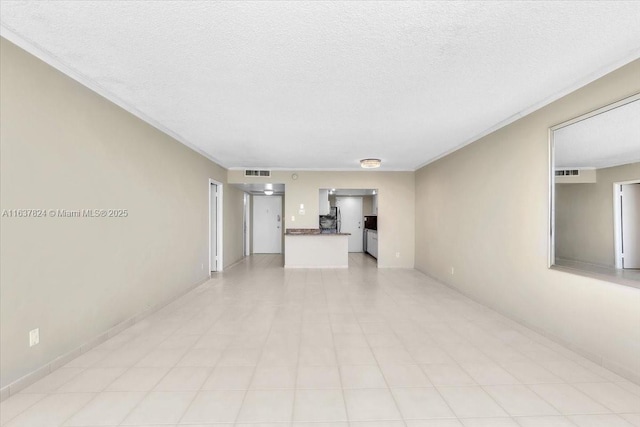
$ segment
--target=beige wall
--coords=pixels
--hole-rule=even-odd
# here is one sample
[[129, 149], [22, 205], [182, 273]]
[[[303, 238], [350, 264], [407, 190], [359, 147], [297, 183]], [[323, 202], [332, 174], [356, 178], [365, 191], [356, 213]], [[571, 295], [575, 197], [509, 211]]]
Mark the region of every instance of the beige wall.
[[[0, 43], [1, 123], [1, 209], [39, 208], [44, 209], [116, 208], [129, 210], [128, 218], [2, 218], [0, 299], [1, 303], [1, 386], [6, 385], [87, 342], [120, 322], [182, 293], [208, 276], [208, 178], [226, 182], [225, 170], [6, 41]], [[224, 185], [224, 261], [227, 266], [242, 256], [242, 192]], [[40, 328], [40, 344], [29, 349], [28, 334], [32, 328]]]
[[[414, 218], [415, 212], [414, 203], [415, 193], [413, 172], [370, 172], [366, 171], [348, 172], [277, 171], [272, 171], [272, 178], [245, 178], [243, 170], [229, 170], [228, 179], [230, 183], [260, 182], [281, 183], [285, 184], [285, 228], [318, 228], [319, 192], [320, 188], [378, 189], [378, 199], [380, 215], [378, 219], [379, 241], [380, 251], [378, 261], [379, 267], [391, 267], [414, 268]], [[305, 215], [299, 215], [299, 204], [305, 205]], [[291, 179], [294, 173], [298, 174], [298, 180]], [[293, 222], [291, 216], [296, 217]]]
[[364, 196], [363, 199], [363, 215], [367, 216], [370, 215], [374, 215], [373, 208], [373, 196]]
[[613, 183], [632, 180], [640, 180], [640, 162], [616, 167], [597, 169], [596, 174], [596, 183], [588, 184], [556, 184], [555, 189], [556, 196], [555, 215], [555, 222], [556, 240], [555, 245], [556, 257], [571, 260], [613, 267], [615, 266], [614, 255]]
[[[229, 267], [241, 260], [244, 256], [243, 249], [244, 251], [244, 230], [244, 192], [232, 186], [226, 184], [226, 170], [223, 176], [216, 174], [222, 178], [218, 181], [223, 183], [223, 264], [223, 268]], [[208, 168], [212, 165], [217, 168], [221, 168], [216, 164], [210, 161]], [[194, 181], [193, 186], [197, 185]]]
[[[549, 192], [548, 135], [550, 127], [640, 91], [640, 61], [636, 61], [519, 120], [417, 171], [416, 176], [416, 267], [462, 291], [479, 301], [602, 360], [605, 365], [640, 380], [640, 289], [629, 287], [548, 269], [548, 202]], [[451, 267], [455, 267], [455, 274], [451, 275]]]

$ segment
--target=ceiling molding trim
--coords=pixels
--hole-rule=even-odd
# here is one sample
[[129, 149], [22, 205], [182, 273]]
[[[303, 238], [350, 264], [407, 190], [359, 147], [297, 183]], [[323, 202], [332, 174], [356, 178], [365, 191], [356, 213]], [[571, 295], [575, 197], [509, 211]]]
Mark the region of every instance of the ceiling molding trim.
[[[415, 169], [386, 169], [383, 167], [375, 170], [369, 169], [367, 170], [363, 169], [358, 165], [357, 167], [349, 168], [294, 168], [296, 169], [288, 168], [276, 168], [260, 166], [262, 167], [228, 167], [227, 169], [231, 171], [239, 171], [259, 169], [282, 172], [364, 172], [377, 172], [375, 173], [384, 172], [415, 172]], [[246, 177], [249, 178], [257, 178], [268, 179], [271, 177]]]
[[0, 36], [1, 36], [62, 73], [72, 79], [131, 114], [153, 127], [172, 138], [221, 167], [227, 169], [223, 163], [209, 154], [196, 147], [180, 135], [164, 126], [156, 120], [150, 117], [98, 84], [88, 77], [69, 66], [57, 57], [36, 43], [22, 36], [17, 33], [3, 22], [0, 22]]
[[561, 98], [572, 93], [602, 77], [640, 58], [640, 48], [629, 51], [622, 59], [613, 62], [590, 74], [583, 78], [578, 80], [564, 89], [549, 97], [521, 111], [498, 123], [457, 146], [417, 166], [414, 170], [414, 172], [449, 155], [512, 123]]

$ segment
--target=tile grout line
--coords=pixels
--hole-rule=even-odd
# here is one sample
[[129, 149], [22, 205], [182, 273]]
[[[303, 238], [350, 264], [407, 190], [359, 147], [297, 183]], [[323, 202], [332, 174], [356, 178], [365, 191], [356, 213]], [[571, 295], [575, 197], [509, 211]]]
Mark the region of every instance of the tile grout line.
[[[121, 420], [118, 425], [122, 426], [125, 421], [139, 406], [154, 390], [167, 376], [175, 367], [177, 365], [173, 365], [173, 367], [168, 367], [167, 371], [158, 380], [148, 391], [142, 391], [143, 395], [139, 401], [133, 407]], [[148, 352], [127, 369], [125, 371], [119, 378], [131, 369], [136, 367], [137, 363], [159, 348], [160, 344], [161, 345], [175, 335], [176, 335], [176, 331], [174, 331], [163, 340], [158, 343], [156, 347]], [[182, 356], [183, 357], [194, 347], [197, 341], [190, 345]], [[198, 314], [196, 313], [188, 318], [192, 319]], [[186, 411], [190, 405], [189, 404], [185, 410]], [[175, 313], [175, 309], [171, 311]], [[116, 378], [111, 384], [117, 380]], [[197, 394], [196, 392], [194, 399]], [[183, 414], [180, 418], [182, 418]]]
[[340, 384], [340, 391], [342, 395], [342, 401], [345, 412], [346, 418], [346, 424], [351, 425], [348, 407], [346, 401], [344, 385], [342, 380], [342, 376], [340, 368], [340, 365], [333, 335], [334, 335], [331, 314], [329, 311], [329, 307], [327, 295], [326, 285], [323, 279], [322, 287], [325, 298], [327, 302], [327, 314], [329, 321], [329, 328], [331, 332], [332, 345], [333, 351], [333, 355], [335, 359], [337, 373]]
[[[381, 368], [378, 358], [373, 350], [369, 341], [362, 327], [362, 323], [359, 318], [356, 311], [353, 309], [353, 305], [350, 304], [355, 316], [357, 322], [367, 343], [367, 347], [372, 354], [377, 366], [386, 385], [388, 391], [401, 418], [400, 421], [407, 427], [407, 422], [401, 410], [397, 400], [393, 393], [391, 388]], [[383, 290], [388, 297], [390, 295]], [[377, 421], [376, 419], [371, 421]], [[386, 322], [386, 317], [384, 317]]]
[[[62, 383], [56, 389], [51, 392], [30, 393], [25, 391], [29, 388], [36, 384], [38, 381], [33, 384], [24, 390], [22, 390], [14, 395], [15, 396], [22, 394], [23, 395], [36, 395], [41, 394], [44, 396], [37, 400], [19, 412], [9, 419], [5, 421], [2, 425], [6, 425], [13, 420], [29, 409], [50, 396], [54, 393], [56, 393], [59, 388], [62, 387], [84, 372], [89, 368], [87, 367], [78, 367], [81, 369], [78, 373]], [[40, 381], [52, 374], [53, 372], [42, 378]], [[61, 370], [64, 366], [60, 368]], [[83, 407], [87, 405], [83, 405]]]
[[[592, 366], [591, 362], [578, 355], [580, 361], [569, 358], [564, 354], [538, 341], [516, 327], [518, 325], [508, 319], [503, 322], [502, 316], [488, 308], [484, 312], [475, 307], [466, 307], [462, 301], [458, 307], [459, 300], [447, 298], [447, 294], [433, 293], [421, 294], [417, 287], [419, 284], [409, 272], [397, 275], [387, 270], [379, 271], [377, 276], [369, 274], [369, 271], [363, 271], [360, 265], [352, 271], [340, 272], [339, 274], [332, 271], [306, 272], [303, 287], [284, 281], [287, 277], [269, 266], [274, 265], [279, 258], [262, 258], [261, 269], [269, 267], [265, 283], [260, 283], [260, 287], [243, 278], [246, 275], [234, 275], [227, 282], [233, 282], [235, 289], [225, 288], [225, 292], [207, 292], [201, 295], [207, 297], [207, 303], [194, 297], [188, 299], [188, 302], [172, 307], [167, 314], [166, 330], [172, 331], [154, 343], [155, 339], [160, 337], [154, 337], [148, 341], [154, 344], [148, 346], [131, 366], [128, 366], [99, 392], [88, 392], [88, 401], [64, 421], [66, 422], [96, 400], [97, 396], [113, 393], [106, 389], [136, 366], [143, 358], [159, 349], [165, 343], [173, 338], [185, 336], [184, 342], [189, 343], [186, 337], [194, 335], [198, 337], [191, 344], [183, 347], [173, 346], [176, 350], [186, 349], [180, 357], [174, 360], [179, 360], [168, 368], [148, 390], [140, 392], [140, 398], [132, 409], [127, 412], [119, 425], [121, 425], [177, 366], [207, 333], [213, 331], [214, 325], [220, 322], [225, 313], [230, 313], [237, 308], [241, 316], [237, 316], [238, 322], [244, 324], [244, 330], [262, 329], [259, 323], [260, 314], [263, 318], [270, 317], [278, 310], [285, 312], [285, 315], [297, 311], [301, 306], [298, 333], [297, 349], [299, 350], [295, 361], [292, 412], [289, 422], [283, 425], [290, 426], [295, 423], [296, 400], [298, 396], [298, 381], [300, 378], [302, 332], [306, 325], [322, 324], [325, 319], [314, 315], [326, 312], [329, 318], [329, 330], [331, 331], [332, 355], [336, 359], [340, 391], [342, 392], [342, 403], [347, 416], [347, 423], [354, 427], [358, 421], [350, 420], [345, 391], [346, 391], [340, 369], [337, 347], [335, 344], [334, 334], [350, 332], [351, 323], [337, 323], [337, 330], [332, 322], [331, 307], [336, 307], [337, 314], [350, 312], [349, 316], [353, 316], [358, 329], [352, 328], [354, 333], [357, 332], [365, 338], [366, 347], [371, 352], [377, 368], [382, 376], [388, 392], [390, 392], [394, 404], [401, 417], [396, 421], [406, 426], [415, 420], [412, 417], [410, 421], [404, 418], [393, 390], [381, 366], [411, 364], [418, 366], [428, 379], [430, 384], [458, 420], [476, 417], [458, 418], [438, 388], [476, 387], [506, 413], [501, 418], [510, 419], [519, 424], [520, 418], [544, 416], [534, 414], [513, 416], [487, 390], [495, 386], [524, 386], [524, 390], [532, 393], [532, 398], [538, 398], [559, 413], [556, 415], [574, 426], [574, 422], [567, 417], [585, 415], [592, 416], [588, 413], [563, 414], [548, 400], [532, 388], [538, 384], [568, 386], [610, 411], [608, 415], [622, 418], [627, 413], [636, 412], [613, 412], [608, 404], [601, 403], [601, 399], [591, 398], [591, 394], [611, 400], [612, 404], [624, 403], [619, 409], [633, 408], [627, 404], [630, 398], [640, 396], [640, 389], [626, 387], [623, 381], [615, 381], [613, 377], [602, 378], [602, 381], [589, 381], [568, 382], [564, 377], [557, 380], [561, 382], [540, 382], [539, 378], [547, 378], [545, 373], [537, 377], [537, 367], [556, 375], [538, 362], [532, 356], [519, 350], [528, 348], [527, 345], [541, 346], [537, 348], [532, 347], [534, 354], [547, 355], [545, 348], [557, 354], [562, 361], [576, 363], [575, 369], [581, 368], [586, 371], [575, 371], [579, 378], [587, 378], [588, 373], [596, 377], [598, 366]], [[485, 381], [479, 373], [477, 376], [486, 384], [479, 384], [474, 376], [468, 385], [433, 385], [424, 369], [424, 364], [418, 363], [411, 352], [406, 351], [415, 339], [417, 344], [424, 345], [426, 360], [435, 360], [428, 347], [439, 348], [449, 359], [448, 363], [470, 376], [470, 372], [476, 372], [474, 363], [481, 364], [485, 361], [504, 370], [515, 378], [513, 384], [492, 384], [496, 382], [493, 375], [487, 378], [493, 381]], [[257, 337], [266, 336], [265, 340], [261, 340], [262, 344], [260, 352], [254, 353], [257, 358], [255, 365], [245, 371], [251, 374], [250, 382], [244, 391], [243, 397], [234, 420], [236, 424], [240, 418], [243, 404], [245, 403], [252, 381], [256, 379], [260, 362], [266, 353], [266, 341], [281, 329], [285, 336], [297, 328], [286, 328], [287, 317], [282, 325], [272, 320], [265, 336], [262, 332]], [[429, 296], [436, 302], [451, 303], [451, 309], [456, 309], [444, 317], [440, 323], [444, 326], [431, 327], [420, 320], [430, 316], [416, 302], [428, 301]], [[95, 368], [110, 368], [97, 366], [101, 364], [102, 358], [86, 366], [78, 367], [80, 372], [57, 385], [55, 391], [42, 393], [43, 397], [18, 412], [5, 422], [11, 423], [15, 418], [28, 411], [44, 399], [55, 394], [84, 394], [82, 391], [57, 392], [58, 389], [73, 381], [78, 375]], [[210, 351], [218, 359], [207, 367], [206, 379], [195, 389], [185, 391], [196, 391], [177, 421], [179, 424], [193, 406], [198, 394], [204, 390], [204, 385], [218, 366], [227, 348], [219, 351]], [[530, 378], [534, 381], [524, 381], [517, 377], [507, 367], [512, 358], [511, 349], [523, 355], [522, 362], [526, 364], [521, 366], [514, 365], [514, 372], [522, 372], [522, 378]], [[493, 338], [487, 340], [492, 343], [494, 337], [496, 346], [502, 342], [506, 353], [501, 353], [498, 348], [482, 347], [481, 330]], [[602, 390], [608, 393], [602, 394], [601, 390], [594, 394], [588, 386], [589, 394], [577, 388], [579, 384], [593, 384], [593, 388], [600, 384], [611, 384]], [[382, 337], [376, 337], [375, 334], [389, 333], [389, 338], [392, 336], [398, 339], [397, 345], [390, 346]], [[154, 323], [149, 325], [154, 330], [166, 325], [163, 319], [154, 319]], [[178, 333], [178, 331], [200, 331], [200, 325], [207, 325], [210, 328], [204, 333]], [[386, 351], [385, 346], [408, 352], [410, 358], [391, 350]], [[479, 327], [475, 340], [472, 332], [476, 329], [470, 328], [471, 324], [478, 323]], [[469, 357], [464, 353], [465, 348], [471, 346], [471, 350], [478, 351]], [[114, 357], [116, 363], [118, 359], [126, 361], [129, 351], [124, 351], [122, 357]], [[403, 384], [415, 384], [411, 380], [398, 383], [401, 385], [394, 389], [407, 388]], [[371, 322], [380, 322], [380, 328], [376, 328], [376, 323], [371, 323], [366, 334], [363, 326]], [[309, 311], [311, 323], [305, 323], [304, 312]], [[124, 343], [109, 350], [109, 353], [117, 353]], [[212, 323], [205, 315], [211, 312], [210, 319], [214, 319], [214, 313], [218, 314]], [[512, 335], [507, 329], [518, 332], [523, 336]], [[317, 273], [321, 276], [321, 284], [315, 281]], [[463, 318], [459, 321], [454, 316], [458, 312]], [[199, 323], [189, 326], [190, 320], [197, 320]], [[224, 304], [217, 304], [217, 298], [221, 297]], [[322, 388], [305, 387], [305, 389], [322, 390]], [[322, 421], [309, 422], [309, 427]], [[393, 325], [388, 331], [379, 329]], [[216, 287], [225, 286], [225, 283], [216, 283]], [[195, 310], [191, 316], [188, 309], [191, 307]], [[250, 425], [259, 422], [258, 419], [249, 422]], [[328, 423], [338, 423], [343, 421], [323, 421]], [[233, 306], [230, 308], [225, 304], [230, 301]], [[354, 389], [370, 389], [370, 387], [358, 387]], [[412, 303], [411, 298], [416, 297], [418, 301]], [[365, 366], [371, 364], [371, 361], [364, 365], [362, 363], [356, 365]], [[422, 386], [409, 386], [409, 388], [422, 388]], [[508, 400], [504, 402], [510, 407], [512, 406]], [[227, 421], [223, 425], [234, 426]], [[344, 341], [348, 347], [351, 340]], [[378, 355], [375, 350], [384, 350]], [[449, 336], [447, 326], [453, 334]], [[133, 340], [138, 339], [144, 335], [136, 336]], [[359, 316], [354, 308], [358, 306]], [[526, 366], [532, 364], [532, 371]], [[317, 289], [317, 285], [322, 285], [322, 289]], [[24, 393], [25, 395], [41, 393]], [[456, 357], [451, 356], [449, 349]], [[236, 398], [240, 400], [240, 392]], [[364, 418], [372, 422], [372, 418]], [[512, 359], [519, 362], [520, 358]], [[611, 400], [612, 397], [620, 399]], [[468, 365], [467, 369], [462, 364]], [[161, 353], [158, 357], [163, 358]]]
[[[303, 305], [301, 313], [300, 324], [298, 335], [298, 352], [296, 360], [296, 366], [294, 376], [294, 385], [293, 383], [294, 390], [290, 420], [289, 424], [291, 425], [295, 422], [294, 420], [296, 405], [297, 392], [298, 388], [297, 386], [298, 374], [300, 358], [300, 352], [302, 340], [302, 331], [304, 323], [304, 314], [305, 300], [304, 295], [306, 294], [307, 282], [307, 273], [305, 273], [305, 277], [303, 291]], [[285, 285], [287, 286], [291, 284], [285, 280]]]
[[[116, 377], [100, 391], [94, 392], [66, 392], [73, 395], [74, 393], [81, 394], [87, 393], [93, 395], [86, 403], [81, 406], [62, 421], [61, 425], [65, 425], [70, 420], [84, 409], [100, 395], [105, 392], [107, 388], [121, 377], [130, 369], [136, 366], [134, 365], [124, 369], [122, 373]], [[112, 369], [108, 367], [93, 367], [98, 363], [106, 358], [106, 356], [98, 360], [78, 374], [78, 376], [90, 369]], [[151, 349], [137, 360], [139, 361], [155, 350]], [[166, 336], [163, 340], [159, 341], [156, 348], [169, 338], [171, 334]], [[62, 387], [73, 380], [69, 380], [69, 381], [57, 388], [56, 392]], [[131, 412], [128, 412], [119, 424], [121, 424]], [[139, 403], [143, 400], [146, 395], [136, 404], [132, 410], [136, 408]], [[130, 328], [128, 328], [113, 336], [117, 336]], [[65, 394], [65, 392], [57, 393], [54, 394]], [[133, 327], [134, 325], [129, 326]]]
[[[261, 359], [264, 354], [264, 350], [266, 342], [265, 340], [262, 345], [259, 356], [257, 358], [255, 366], [253, 368], [253, 372], [249, 380], [246, 391], [244, 389], [244, 394], [239, 406], [239, 408], [232, 424], [234, 426], [238, 424], [239, 418], [243, 408], [247, 395], [251, 389], [251, 385], [254, 379]], [[267, 340], [271, 335], [273, 328], [273, 318], [270, 325], [269, 330], [267, 334]], [[255, 307], [255, 304], [252, 305]]]
[[[199, 387], [195, 392], [193, 397], [185, 408], [183, 412], [178, 419], [178, 425], [187, 413], [200, 393], [205, 382], [209, 377], [215, 368], [215, 367], [210, 367], [209, 371], [205, 379]], [[167, 372], [145, 396], [145, 398], [161, 383], [172, 370], [176, 368], [177, 364], [172, 368], [170, 368]], [[181, 360], [192, 350], [193, 350], [199, 341], [199, 339], [194, 342], [184, 354]], [[209, 329], [215, 325], [222, 314], [214, 321]], [[216, 362], [216, 366], [219, 361], [219, 358]], [[206, 334], [201, 334], [201, 337], [205, 335]], [[123, 423], [126, 418], [126, 416], [123, 420]], [[228, 310], [224, 310], [223, 313], [227, 311]], [[192, 318], [196, 316], [194, 315]], [[179, 363], [180, 361], [176, 362]], [[129, 416], [130, 414], [126, 415]]]
[[[444, 397], [439, 390], [436, 385], [432, 383], [433, 389], [437, 393], [448, 408], [458, 421], [460, 419], [449, 403]], [[387, 380], [384, 377], [384, 373], [382, 373], [383, 377], [393, 399], [402, 417], [404, 423], [407, 424], [407, 421], [404, 416], [400, 410], [399, 406], [395, 397], [392, 392], [392, 388], [388, 384]], [[446, 352], [446, 350], [442, 349], [452, 360], [460, 369], [466, 372], [466, 370], [459, 364], [458, 360]], [[369, 347], [372, 352], [380, 370], [382, 372], [378, 358], [373, 350], [369, 342]], [[399, 339], [395, 330], [392, 327], [391, 329], [393, 332], [394, 336], [396, 336], [399, 340], [406, 352], [406, 349], [404, 345], [404, 341]], [[385, 295], [386, 294], [398, 305], [393, 298], [389, 293], [385, 291]], [[433, 339], [437, 344], [437, 340], [435, 340], [427, 330], [425, 333]], [[409, 316], [409, 321], [413, 324], [417, 323]], [[419, 366], [415, 360], [411, 356], [413, 361]], [[476, 383], [475, 377], [471, 379]], [[510, 414], [506, 410], [505, 411], [506, 414]], [[438, 347], [442, 347], [439, 344]], [[419, 323], [417, 326], [420, 327]], [[365, 337], [366, 339], [366, 335], [364, 333]], [[425, 372], [426, 377], [428, 377]], [[494, 399], [490, 396], [492, 400]], [[358, 320], [360, 324], [361, 322]], [[368, 338], [367, 341], [368, 343]]]

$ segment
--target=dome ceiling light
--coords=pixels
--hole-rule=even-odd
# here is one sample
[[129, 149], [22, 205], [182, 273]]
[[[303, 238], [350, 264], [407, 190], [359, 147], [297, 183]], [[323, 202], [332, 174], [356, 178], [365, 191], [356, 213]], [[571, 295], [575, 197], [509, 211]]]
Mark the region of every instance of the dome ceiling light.
[[362, 159], [360, 162], [361, 167], [367, 169], [380, 167], [381, 163], [380, 159], [369, 158], [367, 159]]

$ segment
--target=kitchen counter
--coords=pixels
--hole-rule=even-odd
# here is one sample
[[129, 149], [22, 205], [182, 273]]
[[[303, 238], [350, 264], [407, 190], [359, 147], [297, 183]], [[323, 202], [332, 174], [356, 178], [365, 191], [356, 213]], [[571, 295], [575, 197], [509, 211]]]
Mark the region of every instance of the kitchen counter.
[[351, 233], [333, 233], [323, 232], [319, 229], [286, 229], [285, 236], [285, 268], [348, 268], [348, 240]]

